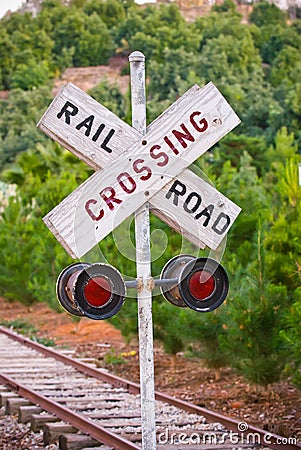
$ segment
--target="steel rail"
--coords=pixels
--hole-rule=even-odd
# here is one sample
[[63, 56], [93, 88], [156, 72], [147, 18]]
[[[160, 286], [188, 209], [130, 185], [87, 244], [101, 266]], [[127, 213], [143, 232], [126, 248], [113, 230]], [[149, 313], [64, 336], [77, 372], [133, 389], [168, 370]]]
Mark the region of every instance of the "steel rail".
[[55, 415], [64, 421], [69, 423], [82, 432], [87, 433], [92, 437], [101, 443], [107, 444], [122, 450], [140, 450], [140, 447], [118, 435], [109, 431], [102, 427], [97, 425], [90, 420], [79, 414], [72, 411], [67, 408], [28, 388], [8, 377], [0, 373], [0, 380], [2, 384], [6, 386], [11, 390], [35, 404], [39, 405], [43, 409]]
[[[89, 366], [68, 356], [66, 356], [53, 349], [33, 341], [12, 331], [0, 326], [0, 332], [23, 344], [40, 352], [45, 355], [51, 356], [58, 360], [75, 368], [85, 374], [93, 377], [101, 381], [110, 383], [111, 385], [124, 388], [130, 393], [137, 394], [140, 392], [140, 385], [112, 374], [106, 373], [98, 369]], [[182, 409], [190, 413], [202, 415], [210, 421], [222, 423], [227, 429], [234, 431], [239, 436], [243, 434], [239, 432], [238, 425], [240, 421], [223, 415], [218, 413], [171, 396], [167, 394], [156, 391], [155, 396], [156, 400], [161, 401]], [[289, 439], [284, 437], [267, 431], [248, 424], [248, 433], [253, 433], [258, 436], [261, 442], [264, 442], [267, 447], [277, 450], [281, 448], [279, 443]], [[301, 449], [301, 445], [297, 444], [288, 443], [285, 444], [285, 450], [296, 450]], [[269, 442], [265, 442], [268, 436]], [[135, 449], [140, 447], [131, 447]]]
[[24, 336], [16, 333], [10, 330], [0, 326], [0, 332], [21, 343], [28, 347], [38, 351], [46, 356], [52, 356], [57, 360], [64, 363], [69, 365], [75, 368], [86, 375], [91, 376], [101, 381], [109, 383], [116, 387], [120, 387], [126, 389], [130, 393], [136, 394], [140, 392], [140, 388], [139, 384], [130, 381], [120, 377], [104, 372], [99, 369], [93, 368], [82, 362], [70, 357], [60, 353], [52, 348], [43, 345], [37, 342], [35, 342]]

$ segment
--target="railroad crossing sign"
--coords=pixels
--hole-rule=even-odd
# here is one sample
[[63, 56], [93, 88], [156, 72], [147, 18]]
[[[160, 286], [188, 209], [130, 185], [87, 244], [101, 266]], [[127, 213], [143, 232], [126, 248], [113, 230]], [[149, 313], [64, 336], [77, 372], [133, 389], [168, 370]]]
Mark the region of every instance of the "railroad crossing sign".
[[142, 135], [88, 95], [71, 83], [62, 88], [37, 125], [43, 132], [61, 144], [97, 171], [87, 180], [50, 212], [43, 220], [62, 245], [73, 258], [80, 258], [99, 242], [124, 220], [146, 202], [150, 202], [153, 212], [172, 227], [194, 243], [202, 247], [217, 248], [240, 212], [240, 208], [187, 168], [191, 164], [230, 131], [240, 123], [239, 118], [212, 82], [201, 88], [197, 84], [191, 88], [162, 114], [148, 127], [146, 135]]
[[[156, 214], [191, 240], [203, 247], [203, 243], [215, 249], [241, 210], [237, 206], [187, 169], [190, 164], [239, 123], [239, 119], [214, 85], [210, 83], [201, 89], [196, 85], [191, 88], [146, 129], [145, 75], [144, 56], [141, 52], [133, 52], [129, 57], [131, 73], [131, 96], [133, 129], [124, 123], [108, 110], [72, 85], [68, 85], [59, 93], [42, 118], [38, 126], [49, 135], [96, 169], [100, 169], [49, 213], [43, 220], [70, 254], [74, 257], [81, 257], [133, 212], [135, 213], [136, 256], [137, 278], [134, 285], [137, 290], [140, 374], [142, 450], [156, 449], [156, 436], [152, 321], [152, 290], [154, 285], [167, 286], [165, 296], [173, 305], [190, 307], [200, 312], [200, 305], [204, 306], [203, 311], [217, 308], [227, 295], [228, 285], [227, 276], [219, 264], [208, 258], [192, 258], [187, 255], [180, 255], [172, 260], [164, 267], [160, 280], [153, 280], [151, 273], [149, 211], [147, 206], [150, 202]], [[76, 263], [65, 268], [59, 277], [57, 285], [58, 298], [63, 307], [73, 314], [99, 319], [110, 317], [120, 309], [126, 294], [126, 284], [117, 270], [105, 264]]]

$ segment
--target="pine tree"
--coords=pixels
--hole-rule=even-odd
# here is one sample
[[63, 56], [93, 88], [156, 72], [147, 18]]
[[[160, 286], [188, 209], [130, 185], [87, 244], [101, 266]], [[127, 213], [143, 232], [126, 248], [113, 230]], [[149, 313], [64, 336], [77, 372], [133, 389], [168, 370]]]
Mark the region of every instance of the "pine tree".
[[253, 383], [266, 386], [270, 383], [278, 381], [286, 363], [286, 354], [284, 345], [279, 336], [285, 310], [285, 306], [288, 302], [287, 290], [285, 286], [273, 284], [269, 278], [266, 266], [265, 257], [263, 228], [259, 221], [257, 233], [257, 260], [249, 264], [247, 272], [243, 279], [236, 281], [237, 289], [228, 305], [227, 313], [228, 317], [227, 322], [228, 332], [223, 339], [222, 346], [228, 354], [231, 361], [231, 365], [248, 380]]

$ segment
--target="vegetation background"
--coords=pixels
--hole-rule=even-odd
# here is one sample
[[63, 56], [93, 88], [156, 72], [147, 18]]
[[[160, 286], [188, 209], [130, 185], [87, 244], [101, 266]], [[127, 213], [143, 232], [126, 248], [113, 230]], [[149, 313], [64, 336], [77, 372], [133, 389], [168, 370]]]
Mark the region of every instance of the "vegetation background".
[[[0, 103], [0, 160], [2, 199], [0, 226], [0, 295], [29, 305], [36, 301], [47, 302], [52, 308], [59, 308], [55, 296], [55, 283], [60, 270], [72, 262], [40, 219], [91, 174], [91, 169], [36, 129], [36, 124], [53, 98], [52, 90], [54, 79], [59, 78], [66, 68], [107, 64], [110, 57], [141, 50], [147, 58], [148, 96], [148, 119], [149, 123], [195, 83], [202, 85], [213, 80], [243, 122], [196, 163], [221, 192], [238, 204], [243, 210], [230, 232], [222, 262], [229, 274], [231, 289], [226, 303], [213, 313], [202, 314], [171, 306], [159, 295], [153, 300], [155, 337], [163, 342], [165, 350], [173, 354], [184, 350], [200, 357], [210, 367], [217, 369], [224, 366], [231, 366], [253, 383], [266, 385], [283, 377], [292, 377], [296, 385], [301, 385], [301, 286], [301, 188], [298, 182], [301, 139], [301, 22], [298, 17], [292, 22], [275, 6], [266, 2], [256, 3], [246, 25], [233, 2], [229, 0], [213, 7], [209, 14], [187, 22], [175, 4], [139, 7], [131, 0], [72, 0], [67, 8], [58, 0], [45, 0], [37, 16], [15, 13], [4, 17], [0, 22], [0, 89], [10, 92]], [[118, 85], [106, 79], [88, 93], [130, 123], [130, 92], [122, 93]], [[88, 263], [102, 255], [128, 276], [135, 276], [135, 264], [119, 250], [112, 235], [101, 242], [97, 250], [88, 255]], [[186, 246], [182, 239], [156, 218], [152, 217], [152, 229], [164, 231], [168, 243], [164, 249], [157, 248], [153, 264], [154, 273], [160, 273], [164, 263]], [[112, 319], [127, 337], [136, 332], [136, 301], [127, 301], [119, 314]], [[15, 195], [7, 194], [10, 184], [16, 185]]]

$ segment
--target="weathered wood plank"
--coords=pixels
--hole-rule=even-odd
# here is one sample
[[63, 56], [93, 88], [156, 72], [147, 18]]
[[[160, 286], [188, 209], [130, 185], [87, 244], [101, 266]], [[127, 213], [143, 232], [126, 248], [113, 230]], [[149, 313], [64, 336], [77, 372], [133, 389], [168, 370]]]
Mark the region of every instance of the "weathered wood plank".
[[33, 432], [37, 432], [43, 429], [44, 424], [46, 423], [53, 422], [57, 422], [61, 420], [57, 417], [51, 414], [46, 413], [44, 414], [32, 414], [31, 419], [31, 429]]
[[7, 415], [12, 414], [18, 414], [19, 408], [21, 406], [30, 405], [30, 402], [26, 399], [19, 397], [21, 398], [8, 398], [6, 401], [5, 408], [5, 412]]
[[[186, 449], [193, 450], [228, 450], [237, 449], [238, 447], [233, 447], [234, 444], [230, 442], [223, 444], [187, 444], [175, 444], [177, 443], [159, 445], [157, 446], [157, 450], [188, 450]], [[242, 448], [250, 449], [250, 444], [241, 444], [240, 442], [239, 447], [239, 449], [244, 449]]]
[[81, 450], [112, 450], [112, 447], [102, 446], [96, 446], [98, 447], [92, 446], [94, 447], [89, 447], [81, 448]]
[[216, 143], [220, 139], [239, 123], [239, 119], [224, 98], [211, 82], [202, 89], [195, 85], [160, 116], [155, 120], [144, 139], [134, 145], [131, 149], [130, 153], [118, 158], [111, 166], [107, 166], [101, 171], [97, 172], [65, 199], [43, 219], [46, 224], [72, 257], [81, 257], [112, 231], [117, 226], [144, 203], [150, 199], [173, 178]]
[[0, 393], [4, 392], [8, 392], [8, 388], [5, 386], [4, 385], [0, 385]]
[[56, 402], [62, 403], [66, 403], [70, 404], [75, 403], [79, 405], [88, 405], [92, 403], [93, 401], [93, 405], [97, 405], [100, 401], [100, 403], [109, 402], [120, 402], [124, 401], [124, 397], [117, 397], [109, 396], [103, 395], [105, 396], [98, 395], [94, 394], [96, 395], [90, 397], [90, 398], [86, 396], [84, 397], [67, 397], [69, 396], [63, 397], [64, 396], [56, 397], [51, 397], [54, 398]]
[[99, 442], [87, 436], [81, 434], [77, 434], [63, 433], [59, 438], [59, 448], [62, 450], [80, 450], [84, 448], [82, 447], [95, 447], [97, 444], [99, 447]]
[[[43, 366], [40, 371], [36, 368], [29, 367], [25, 367], [23, 372], [21, 375], [25, 377], [30, 374], [34, 375], [38, 373], [37, 372], [38, 370], [41, 375], [42, 373], [45, 378], [55, 377], [56, 375], [60, 375], [60, 373], [61, 369], [58, 368], [56, 369], [50, 366], [49, 368], [44, 368]], [[12, 374], [16, 375], [20, 374], [20, 368], [11, 367], [9, 368], [2, 372], [6, 375]], [[64, 375], [66, 375], [66, 377], [69, 373], [70, 375], [74, 374], [74, 369], [70, 368], [68, 368], [64, 371]]]
[[40, 407], [31, 405], [27, 405], [23, 406], [20, 406], [18, 410], [18, 420], [20, 423], [24, 423], [31, 422], [32, 415], [41, 413], [43, 411]]
[[210, 248], [215, 250], [222, 242], [241, 210], [238, 206], [190, 170], [186, 169], [182, 172], [180, 177], [176, 177], [155, 194], [156, 204], [160, 204], [160, 209], [156, 211], [156, 215], [164, 220], [174, 229], [181, 232], [184, 236], [197, 245], [200, 240]]
[[[114, 163], [118, 157], [131, 149], [135, 142], [143, 137], [135, 129], [126, 124], [87, 94], [69, 82], [67, 85], [63, 87], [42, 117], [37, 126], [50, 137], [55, 140], [96, 170], [106, 166], [109, 163]], [[96, 129], [94, 125], [103, 123], [107, 127], [115, 130], [122, 141], [113, 139], [110, 142], [110, 146], [111, 152], [107, 152], [101, 147], [100, 143], [92, 139]], [[90, 132], [88, 132], [87, 125], [78, 127], [79, 123], [83, 123], [84, 118], [93, 117], [93, 123], [90, 123], [91, 127]], [[78, 113], [73, 116], [65, 113], [61, 115], [60, 113], [66, 104], [70, 105], [66, 108], [70, 113], [77, 109]], [[205, 247], [204, 243], [198, 242], [197, 245], [201, 248]], [[153, 126], [152, 124], [148, 128], [149, 132]], [[181, 232], [175, 225], [176, 231]], [[164, 215], [159, 216], [165, 220]], [[157, 209], [160, 205], [156, 202]], [[196, 242], [195, 237], [191, 242]], [[188, 232], [187, 238], [191, 238]], [[156, 208], [153, 213], [156, 214]]]
[[112, 447], [102, 446], [93, 447], [95, 446], [91, 447], [80, 448], [82, 449], [80, 450], [112, 450]]
[[[88, 164], [94, 169], [98, 169], [114, 162], [124, 151], [135, 143], [140, 136], [138, 132], [119, 118], [105, 107], [97, 102], [83, 91], [71, 83], [67, 83], [60, 91], [42, 117], [37, 125], [44, 133], [55, 140]], [[103, 142], [107, 140], [107, 144]]]
[[11, 398], [20, 398], [17, 393], [16, 393], [9, 391], [5, 391], [0, 393], [0, 407], [2, 407], [6, 405], [6, 401]]
[[104, 412], [100, 411], [90, 412], [90, 411], [85, 414], [91, 418], [96, 419], [103, 419], [105, 420], [109, 418], [109, 416], [112, 420], [119, 419], [134, 419], [141, 420], [141, 416], [140, 411], [138, 411], [134, 413], [130, 413], [126, 411], [122, 413], [123, 412], [116, 414], [112, 414], [109, 412]]
[[92, 407], [94, 409], [104, 409], [109, 411], [111, 409], [115, 409], [116, 407], [116, 402], [100, 402], [94, 403], [96, 402], [84, 404], [86, 403], [75, 403], [69, 404], [67, 401], [66, 406], [75, 411], [80, 412], [88, 411], [92, 411]]
[[49, 445], [58, 442], [59, 440], [60, 435], [64, 433], [73, 433], [77, 431], [78, 430], [71, 425], [70, 425], [63, 422], [56, 422], [52, 423], [45, 423], [43, 426], [43, 439], [44, 445]]

